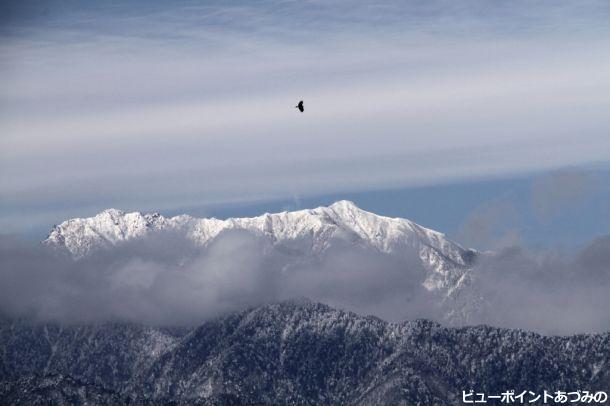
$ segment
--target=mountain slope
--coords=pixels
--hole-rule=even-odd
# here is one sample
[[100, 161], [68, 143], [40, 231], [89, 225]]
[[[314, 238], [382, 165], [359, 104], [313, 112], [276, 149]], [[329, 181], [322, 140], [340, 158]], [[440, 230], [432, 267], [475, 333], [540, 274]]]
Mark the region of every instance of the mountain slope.
[[81, 382], [70, 377], [52, 374], [45, 376], [34, 375], [21, 378], [15, 381], [5, 382], [0, 382], [0, 397], [2, 404], [53, 405], [83, 405], [87, 404], [104, 405], [113, 405], [126, 404], [130, 399], [99, 387]]
[[15, 399], [19, 399], [19, 387], [27, 394], [29, 376], [42, 373], [52, 376], [71, 377], [68, 384], [90, 385], [109, 399], [123, 397], [141, 401], [225, 404], [411, 404], [442, 405], [461, 404], [461, 391], [470, 389], [494, 395], [512, 389], [517, 391], [606, 390], [610, 387], [610, 334], [547, 337], [521, 331], [486, 327], [448, 328], [423, 320], [394, 324], [371, 317], [362, 317], [310, 302], [282, 302], [231, 314], [205, 323], [199, 327], [172, 331], [124, 324], [84, 326], [33, 325], [7, 320], [0, 324], [0, 379]]

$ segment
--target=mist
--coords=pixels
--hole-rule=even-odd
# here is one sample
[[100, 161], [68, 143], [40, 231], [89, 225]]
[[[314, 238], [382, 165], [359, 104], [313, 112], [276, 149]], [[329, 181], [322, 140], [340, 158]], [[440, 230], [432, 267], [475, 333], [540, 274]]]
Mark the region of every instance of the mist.
[[[51, 320], [72, 323], [109, 321], [114, 320], [159, 325], [177, 325], [194, 324], [227, 312], [274, 301], [305, 297], [362, 313], [377, 314], [395, 320], [405, 317], [437, 316], [421, 305], [428, 299], [421, 285], [423, 272], [416, 260], [411, 266], [380, 254], [353, 247], [339, 241], [319, 259], [289, 267], [287, 259], [293, 254], [288, 247], [273, 248], [266, 242], [245, 231], [230, 231], [223, 234], [203, 249], [180, 235], [156, 234], [120, 245], [110, 250], [98, 251], [86, 258], [76, 261], [41, 244], [35, 245], [4, 236], [0, 241], [0, 309], [5, 315], [42, 321]], [[431, 300], [428, 309], [434, 309]]]
[[473, 271], [473, 291], [485, 298], [486, 302], [471, 319], [471, 323], [530, 330], [553, 334], [562, 334], [582, 332], [602, 332], [610, 330], [610, 262], [610, 236], [603, 236], [594, 240], [573, 256], [568, 256], [560, 250], [535, 251], [519, 246], [508, 247], [494, 254], [482, 257]]
[[[295, 263], [288, 260], [298, 253], [298, 244], [276, 246], [247, 232], [232, 230], [221, 235], [206, 247], [197, 246], [183, 236], [157, 233], [141, 239], [130, 241], [77, 260], [41, 244], [34, 244], [6, 236], [0, 237], [0, 312], [7, 317], [18, 317], [36, 321], [54, 321], [66, 323], [84, 323], [114, 321], [140, 323], [150, 325], [193, 325], [219, 315], [253, 306], [294, 298], [306, 298], [362, 314], [371, 314], [390, 321], [426, 318], [444, 322], [443, 305], [422, 286], [424, 271], [416, 253], [405, 252], [400, 258], [355, 246], [347, 239], [337, 238], [321, 257]], [[485, 300], [471, 315], [466, 323], [525, 329], [551, 334], [603, 331], [610, 329], [610, 297], [607, 293], [610, 288], [610, 236], [596, 239], [571, 257], [554, 250], [536, 251], [514, 246], [480, 256], [471, 273], [471, 288]]]

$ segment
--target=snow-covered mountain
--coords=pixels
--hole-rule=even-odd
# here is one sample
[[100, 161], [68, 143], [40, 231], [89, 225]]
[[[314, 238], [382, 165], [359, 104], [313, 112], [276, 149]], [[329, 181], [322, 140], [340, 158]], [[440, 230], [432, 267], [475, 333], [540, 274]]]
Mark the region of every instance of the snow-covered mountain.
[[231, 218], [224, 220], [213, 218], [196, 218], [186, 215], [167, 218], [157, 213], [145, 214], [138, 212], [127, 213], [114, 209], [106, 210], [91, 218], [79, 218], [68, 220], [53, 228], [45, 242], [49, 245], [66, 250], [76, 259], [84, 257], [97, 250], [112, 248], [124, 242], [144, 237], [153, 233], [175, 233], [200, 246], [208, 245], [224, 232], [231, 230], [243, 230], [263, 240], [272, 248], [281, 249], [288, 247], [294, 263], [305, 261], [321, 256], [334, 244], [347, 244], [402, 259], [406, 265], [415, 260], [419, 261], [427, 273], [421, 277], [423, 286], [429, 291], [449, 295], [462, 284], [468, 270], [477, 254], [474, 250], [466, 249], [446, 238], [444, 234], [426, 228], [406, 219], [381, 216], [360, 209], [352, 202], [343, 200], [326, 207], [271, 214], [267, 213], [254, 218]]

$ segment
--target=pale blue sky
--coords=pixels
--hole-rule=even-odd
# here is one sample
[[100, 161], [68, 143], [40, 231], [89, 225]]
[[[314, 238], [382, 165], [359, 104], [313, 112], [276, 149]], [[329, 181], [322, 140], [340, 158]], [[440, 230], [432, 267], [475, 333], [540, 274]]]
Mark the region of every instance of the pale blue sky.
[[[407, 217], [455, 235], [479, 205], [470, 203], [457, 210], [451, 202], [470, 201], [472, 194], [482, 193], [479, 204], [506, 198], [488, 196], [486, 190], [533, 181], [563, 168], [590, 173], [610, 162], [610, 3], [603, 1], [541, 1], [537, 2], [463, 1], [320, 2], [316, 1], [216, 2], [131, 2], [27, 1], [2, 3], [0, 30], [0, 227], [7, 232], [36, 233], [65, 218], [91, 215], [105, 207], [171, 213], [191, 210], [199, 214], [246, 214], [273, 209], [296, 196], [303, 202], [322, 203], [334, 196], [349, 197], [369, 209]], [[587, 220], [579, 226], [566, 222], [547, 227], [560, 243], [577, 228], [578, 240], [604, 232], [608, 212], [575, 207]], [[593, 193], [588, 204], [605, 206], [604, 194]], [[292, 106], [304, 98], [307, 112], [301, 115]], [[526, 240], [537, 241], [529, 227], [521, 227]], [[438, 205], [440, 190], [448, 194], [446, 205]], [[528, 219], [521, 204], [516, 205], [519, 216]], [[461, 186], [484, 180], [485, 187]], [[372, 190], [400, 191], [381, 194]]]

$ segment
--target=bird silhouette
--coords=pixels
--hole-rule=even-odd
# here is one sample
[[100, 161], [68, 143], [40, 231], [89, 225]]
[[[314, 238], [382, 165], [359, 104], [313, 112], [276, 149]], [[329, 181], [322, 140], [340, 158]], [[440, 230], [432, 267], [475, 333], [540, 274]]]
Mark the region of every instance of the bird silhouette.
[[304, 112], [304, 107], [302, 99], [301, 101], [299, 101], [298, 105], [294, 107], [297, 108], [298, 108], [301, 113]]

